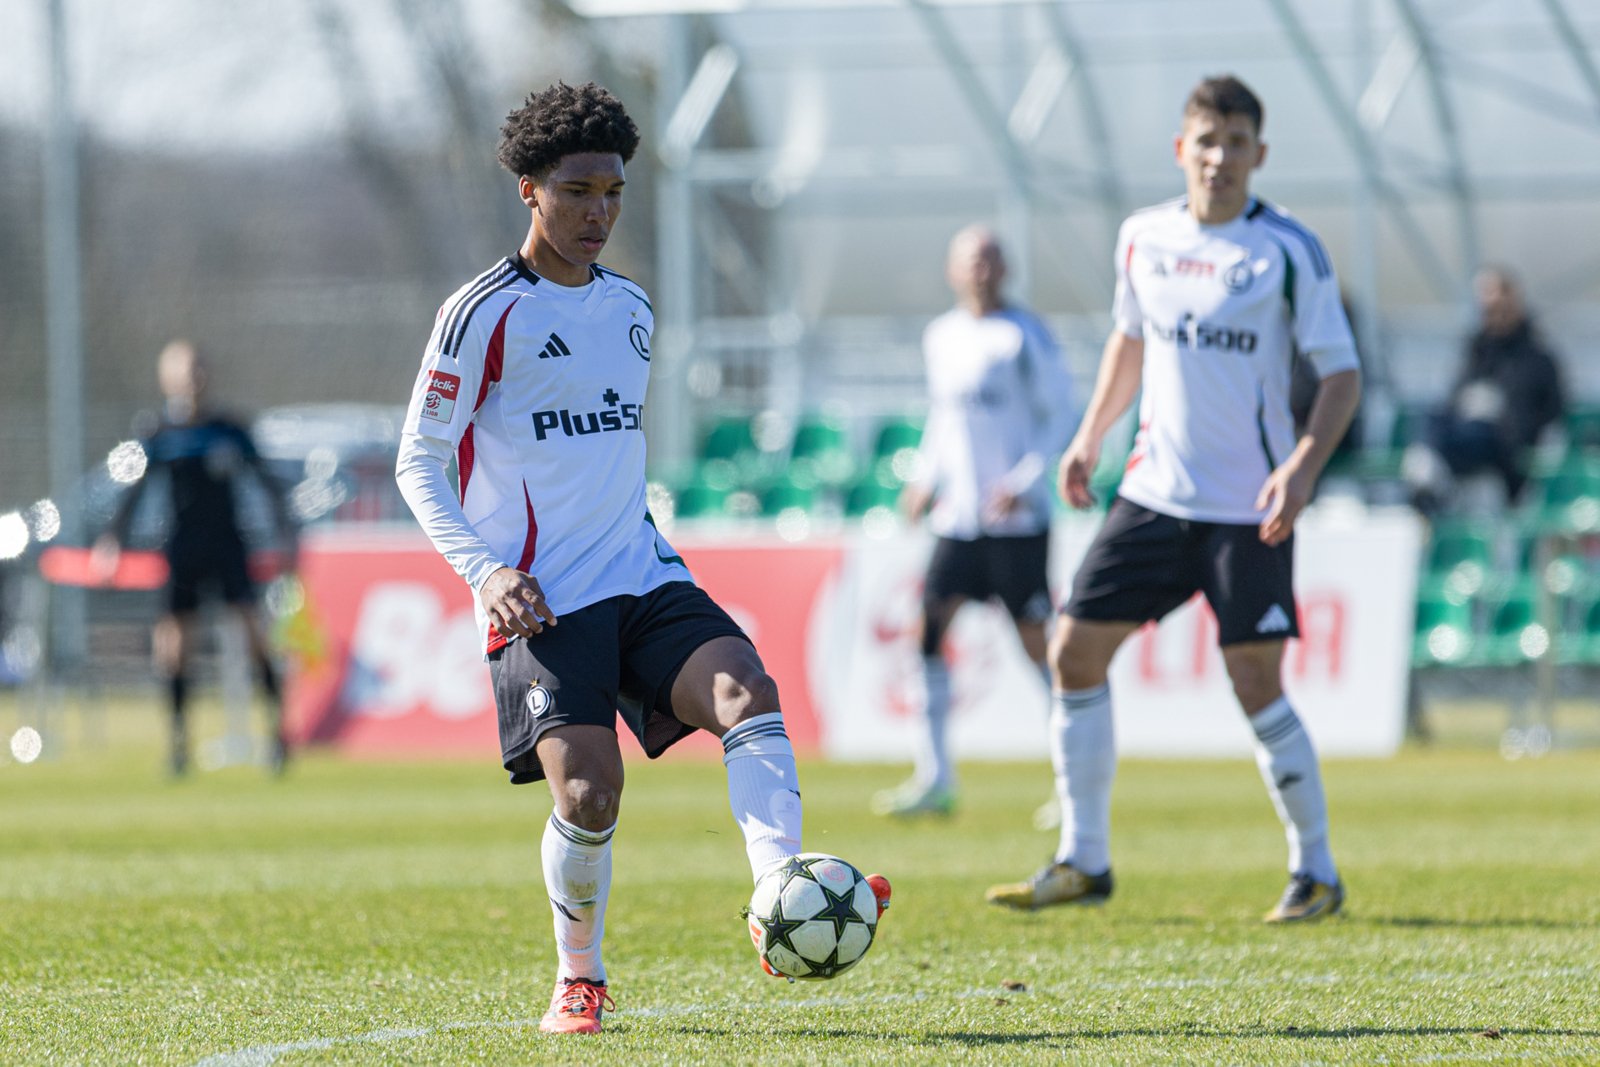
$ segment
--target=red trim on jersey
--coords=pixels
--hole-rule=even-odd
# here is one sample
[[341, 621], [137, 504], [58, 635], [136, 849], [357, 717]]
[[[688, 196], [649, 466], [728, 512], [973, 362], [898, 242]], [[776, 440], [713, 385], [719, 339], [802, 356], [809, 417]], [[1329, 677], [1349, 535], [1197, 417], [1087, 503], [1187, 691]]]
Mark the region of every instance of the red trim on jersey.
[[1147, 435], [1148, 423], [1141, 423], [1137, 432], [1133, 449], [1125, 466], [1124, 474], [1132, 470], [1145, 456], [1148, 443]]
[[477, 412], [485, 401], [490, 384], [500, 381], [503, 370], [505, 333], [507, 320], [516, 303], [514, 300], [505, 310], [493, 331], [487, 348], [483, 375], [473, 411]]
[[[515, 304], [514, 300], [504, 312], [494, 328], [486, 351], [483, 375], [473, 409], [474, 416], [485, 402], [490, 385], [501, 380], [503, 372], [505, 327], [510, 313]], [[473, 467], [475, 451], [474, 440], [474, 423], [469, 423], [458, 446], [457, 462], [460, 498], [464, 502]]]
[[[524, 490], [528, 529], [522, 554], [517, 565], [518, 570], [527, 574], [535, 558], [538, 529], [533, 505], [525, 483]], [[508, 640], [496, 630], [492, 626], [486, 646], [486, 653], [490, 654], [508, 645]]]
[[527, 532], [522, 554], [519, 560], [518, 570], [528, 573], [535, 558], [538, 529], [535, 513], [525, 482], [524, 488], [527, 524]]
[[1125, 259], [1124, 270], [1124, 274], [1129, 290], [1133, 291], [1131, 268], [1134, 252], [1134, 240], [1130, 235]]
[[472, 473], [475, 455], [474, 436], [475, 423], [469, 423], [458, 446], [457, 457], [459, 490], [460, 498], [464, 502], [468, 484]]

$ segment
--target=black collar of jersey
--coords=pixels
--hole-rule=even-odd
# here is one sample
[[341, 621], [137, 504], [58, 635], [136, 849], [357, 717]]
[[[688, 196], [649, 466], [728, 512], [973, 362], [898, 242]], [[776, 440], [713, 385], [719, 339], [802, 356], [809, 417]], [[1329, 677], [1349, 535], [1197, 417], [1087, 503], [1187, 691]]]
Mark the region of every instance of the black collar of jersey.
[[507, 261], [520, 276], [531, 284], [538, 284], [542, 279], [527, 264], [518, 251], [507, 257]]

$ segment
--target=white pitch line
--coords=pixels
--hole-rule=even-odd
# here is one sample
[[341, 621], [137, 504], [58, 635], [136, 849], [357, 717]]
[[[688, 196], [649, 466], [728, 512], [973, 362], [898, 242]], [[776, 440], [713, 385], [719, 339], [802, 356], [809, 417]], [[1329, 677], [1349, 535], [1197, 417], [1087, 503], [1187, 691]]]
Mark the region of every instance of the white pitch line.
[[[538, 1018], [497, 1021], [466, 1021], [419, 1028], [388, 1028], [345, 1037], [308, 1039], [300, 1041], [258, 1046], [211, 1056], [197, 1062], [196, 1067], [270, 1067], [281, 1054], [302, 1051], [320, 1051], [346, 1044], [363, 1043], [381, 1043], [425, 1037], [433, 1034], [477, 1029], [533, 1027], [539, 1023]], [[747, 1002], [737, 1005], [742, 1014], [771, 1009], [786, 1010], [871, 1003], [916, 1002], [930, 999], [931, 993], [909, 994], [867, 994], [833, 997], [816, 997], [779, 1003], [751, 1005]], [[623, 1013], [625, 1018], [661, 1018], [724, 1011], [736, 1005], [709, 1003], [632, 1008]], [[956, 993], [951, 1000], [1004, 995], [1004, 991], [985, 989]]]

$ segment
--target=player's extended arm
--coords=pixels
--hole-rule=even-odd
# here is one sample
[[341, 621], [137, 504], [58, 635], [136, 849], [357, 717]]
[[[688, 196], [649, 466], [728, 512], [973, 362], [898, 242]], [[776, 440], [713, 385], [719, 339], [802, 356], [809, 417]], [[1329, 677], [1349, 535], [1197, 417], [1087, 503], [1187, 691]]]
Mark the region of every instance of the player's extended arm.
[[441, 439], [403, 433], [396, 463], [396, 481], [406, 501], [436, 549], [466, 582], [476, 591], [493, 624], [503, 637], [526, 637], [542, 631], [543, 625], [557, 622], [536, 579], [503, 563], [470, 523], [448, 481], [446, 470], [451, 457], [451, 446]]
[[1258, 495], [1255, 507], [1269, 509], [1259, 528], [1262, 541], [1274, 546], [1288, 539], [1299, 514], [1309, 501], [1317, 479], [1349, 426], [1359, 403], [1361, 392], [1360, 370], [1339, 371], [1322, 379], [1307, 419], [1306, 429], [1290, 456], [1270, 474]]
[[1143, 338], [1132, 336], [1114, 328], [1103, 350], [1094, 392], [1079, 428], [1062, 459], [1058, 474], [1058, 491], [1069, 504], [1080, 509], [1093, 506], [1095, 502], [1089, 487], [1089, 481], [1098, 462], [1101, 445], [1106, 434], [1132, 403], [1141, 385], [1144, 348]]
[[292, 569], [298, 557], [298, 547], [300, 527], [291, 502], [290, 488], [280, 476], [268, 466], [256, 446], [253, 437], [241, 425], [236, 429], [241, 439], [241, 446], [247, 463], [256, 479], [268, 496], [283, 547], [289, 556], [289, 562]]

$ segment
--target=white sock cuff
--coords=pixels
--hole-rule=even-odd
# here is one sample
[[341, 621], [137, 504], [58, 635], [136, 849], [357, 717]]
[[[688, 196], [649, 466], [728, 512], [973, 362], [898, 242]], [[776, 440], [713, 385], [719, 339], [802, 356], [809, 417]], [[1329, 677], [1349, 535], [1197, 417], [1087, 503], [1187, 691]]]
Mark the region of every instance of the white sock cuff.
[[553, 811], [548, 822], [551, 828], [569, 843], [580, 848], [597, 849], [607, 845], [610, 841], [616, 828], [616, 824], [600, 831], [588, 831], [566, 821]]
[[788, 738], [781, 713], [775, 712], [755, 716], [736, 725], [723, 736], [722, 741], [724, 752], [723, 762], [727, 764], [733, 760], [747, 757], [785, 755], [793, 758], [793, 746]]
[[1110, 692], [1109, 681], [1098, 686], [1088, 689], [1059, 691], [1056, 695], [1059, 706], [1069, 713], [1093, 709], [1109, 700]]
[[1301, 729], [1301, 722], [1285, 695], [1281, 697], [1249, 718], [1250, 725], [1259, 740], [1265, 745], [1270, 746], [1293, 734], [1297, 730]]

